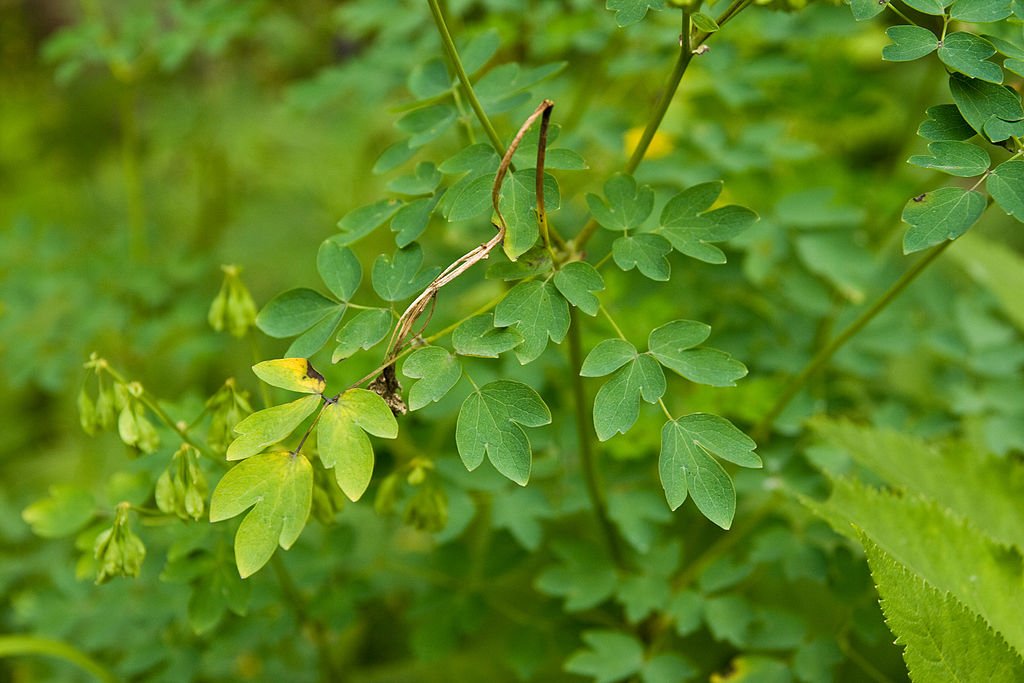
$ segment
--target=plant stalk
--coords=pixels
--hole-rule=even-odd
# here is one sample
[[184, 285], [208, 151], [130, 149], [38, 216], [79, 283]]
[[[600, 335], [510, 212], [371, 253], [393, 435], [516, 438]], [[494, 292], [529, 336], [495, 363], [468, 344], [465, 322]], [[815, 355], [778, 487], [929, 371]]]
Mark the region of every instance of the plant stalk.
[[16, 656], [33, 655], [43, 655], [63, 660], [87, 672], [103, 683], [116, 683], [119, 679], [111, 671], [82, 651], [64, 642], [42, 637], [27, 635], [6, 635], [0, 637], [0, 658]]

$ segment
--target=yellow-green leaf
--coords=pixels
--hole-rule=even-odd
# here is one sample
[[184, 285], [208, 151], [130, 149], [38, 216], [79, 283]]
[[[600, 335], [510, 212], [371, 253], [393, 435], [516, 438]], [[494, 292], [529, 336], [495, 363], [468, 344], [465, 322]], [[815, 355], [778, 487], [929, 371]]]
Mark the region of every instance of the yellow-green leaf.
[[261, 362], [252, 367], [253, 372], [263, 381], [271, 385], [291, 391], [315, 394], [322, 394], [326, 386], [324, 377], [314, 368], [307, 358], [286, 358]]

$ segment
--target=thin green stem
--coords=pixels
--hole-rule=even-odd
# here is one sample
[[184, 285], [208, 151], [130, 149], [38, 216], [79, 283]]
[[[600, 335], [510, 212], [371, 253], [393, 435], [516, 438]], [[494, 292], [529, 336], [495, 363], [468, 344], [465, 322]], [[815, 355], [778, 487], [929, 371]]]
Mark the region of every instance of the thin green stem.
[[579, 319], [576, 308], [571, 308], [570, 313], [569, 344], [568, 346], [573, 395], [581, 464], [587, 491], [595, 515], [613, 561], [621, 569], [626, 569], [626, 564], [618, 534], [608, 514], [606, 498], [598, 470], [591, 436], [588, 404], [583, 379], [580, 375], [583, 359]]
[[664, 402], [664, 400], [659, 398], [658, 403], [666, 417], [670, 421], [674, 420], [674, 418]]
[[891, 10], [904, 21], [911, 25], [918, 26], [918, 24], [908, 17], [901, 11], [890, 2], [886, 2], [886, 6]]
[[464, 68], [440, 6], [437, 0], [427, 0], [446, 53], [461, 85], [465, 96], [469, 103], [489, 140], [499, 155], [504, 155], [505, 148], [482, 106], [474, 91], [469, 77]]
[[772, 407], [758, 423], [753, 430], [753, 439], [759, 442], [766, 438], [774, 422], [814, 374], [829, 362], [833, 355], [870, 322], [896, 298], [933, 262], [951, 245], [953, 241], [946, 241], [930, 250], [925, 257], [919, 260], [894, 283], [870, 306], [866, 309], [828, 344], [819, 350], [801, 371], [788, 382]]
[[627, 342], [628, 340], [621, 329], [604, 306], [603, 304], [599, 304], [599, 310], [613, 328], [619, 338]]
[[6, 635], [0, 637], [0, 658], [16, 656], [33, 655], [43, 655], [63, 660], [89, 673], [96, 679], [104, 683], [115, 683], [119, 680], [115, 674], [82, 651], [64, 642], [43, 637], [24, 635]]

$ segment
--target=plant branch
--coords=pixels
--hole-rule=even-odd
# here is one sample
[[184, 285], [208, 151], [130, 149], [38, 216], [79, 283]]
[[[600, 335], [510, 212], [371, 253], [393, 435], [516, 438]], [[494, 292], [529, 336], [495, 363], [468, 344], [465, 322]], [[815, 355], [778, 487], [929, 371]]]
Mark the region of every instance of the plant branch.
[[933, 248], [924, 258], [919, 260], [882, 294], [871, 306], [866, 309], [828, 344], [819, 350], [801, 371], [788, 382], [772, 407], [760, 420], [752, 431], [754, 440], [760, 443], [767, 437], [773, 423], [815, 373], [828, 363], [832, 356], [869, 323], [897, 297], [933, 262], [953, 243], [950, 239]]
[[504, 155], [506, 151], [495, 129], [489, 119], [474, 91], [469, 76], [466, 72], [449, 30], [438, 0], [427, 0], [446, 53], [461, 85], [468, 101], [491, 144], [498, 153]]
[[66, 661], [89, 673], [96, 679], [104, 683], [116, 683], [119, 679], [108, 669], [82, 651], [64, 642], [42, 637], [27, 635], [5, 635], [0, 637], [0, 658], [15, 656], [32, 655], [42, 655], [52, 657]]
[[569, 343], [568, 347], [580, 457], [588, 496], [612, 559], [618, 568], [625, 569], [626, 564], [618, 534], [608, 514], [606, 498], [599, 474], [590, 431], [589, 415], [586, 408], [588, 404], [583, 379], [580, 373], [583, 359], [579, 320], [578, 314], [575, 308], [570, 308]]

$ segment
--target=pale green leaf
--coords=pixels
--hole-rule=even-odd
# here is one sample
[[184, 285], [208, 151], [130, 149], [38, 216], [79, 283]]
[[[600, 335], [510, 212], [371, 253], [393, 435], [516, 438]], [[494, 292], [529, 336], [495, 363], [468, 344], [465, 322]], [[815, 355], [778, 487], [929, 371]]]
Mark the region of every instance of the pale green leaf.
[[591, 293], [605, 290], [604, 280], [594, 267], [583, 261], [573, 261], [565, 265], [557, 271], [553, 279], [555, 286], [568, 302], [588, 315], [595, 316], [599, 309], [600, 303], [596, 296]]
[[521, 426], [537, 427], [551, 423], [551, 412], [536, 391], [524, 384], [509, 380], [498, 380], [475, 390], [463, 403], [457, 421], [456, 442], [459, 453], [468, 470], [472, 470], [479, 466], [486, 455], [497, 471], [518, 484], [525, 486], [529, 478], [532, 460], [532, 453], [528, 437]]
[[945, 187], [911, 199], [905, 206], [901, 219], [910, 225], [903, 239], [903, 252], [907, 254], [922, 250], [948, 240], [955, 239], [966, 232], [980, 217], [986, 207], [985, 197], [978, 192], [957, 187]]
[[86, 525], [93, 518], [96, 508], [94, 496], [84, 489], [71, 485], [54, 485], [49, 488], [48, 496], [33, 503], [23, 510], [22, 519], [31, 526], [33, 532], [44, 538], [59, 538], [73, 534]]
[[361, 349], [368, 350], [384, 339], [390, 330], [393, 317], [390, 311], [386, 309], [371, 308], [366, 310], [362, 310], [340, 328], [337, 338], [338, 343], [332, 355], [332, 362], [336, 363], [353, 355]]
[[334, 468], [334, 474], [340, 488], [350, 500], [357, 501], [364, 493], [372, 477], [374, 465], [374, 456], [372, 446], [365, 432], [384, 438], [396, 438], [399, 429], [393, 414], [382, 398], [373, 392], [361, 389], [350, 389], [338, 397], [337, 401], [326, 406], [320, 418], [317, 431], [318, 453], [325, 468]]
[[695, 27], [699, 30], [707, 33], [711, 33], [719, 30], [719, 26], [713, 18], [701, 12], [698, 12], [691, 15], [691, 18]]
[[355, 254], [348, 248], [339, 244], [335, 239], [326, 239], [321, 245], [318, 252], [317, 261], [318, 272], [330, 291], [342, 301], [349, 301], [358, 289], [362, 276], [362, 268]]
[[296, 392], [316, 394], [322, 394], [326, 386], [325, 378], [318, 372], [306, 358], [285, 358], [274, 360], [264, 361], [251, 367], [255, 375], [263, 381], [273, 386]]
[[523, 343], [513, 348], [520, 363], [524, 365], [536, 359], [547, 347], [548, 339], [558, 344], [564, 339], [569, 327], [569, 310], [568, 305], [553, 283], [534, 280], [517, 284], [497, 306], [494, 315], [494, 324], [498, 327], [514, 326], [523, 339]]
[[286, 550], [296, 541], [305, 525], [311, 508], [313, 483], [313, 472], [309, 461], [301, 454], [279, 452], [257, 455], [235, 466], [224, 475], [213, 494], [210, 507], [210, 522], [216, 522], [232, 518], [252, 507], [238, 529], [235, 539], [235, 556], [239, 574], [245, 579], [264, 566], [279, 545]]
[[620, 28], [632, 25], [642, 20], [646, 15], [649, 9], [658, 10], [664, 9], [664, 0], [607, 0], [606, 5], [607, 9], [615, 12], [615, 17], [616, 23]]
[[342, 234], [334, 239], [342, 246], [351, 244], [367, 235], [388, 220], [403, 204], [397, 199], [384, 199], [372, 204], [360, 207], [347, 214], [338, 222], [337, 226]]
[[273, 407], [253, 413], [235, 425], [234, 430], [239, 436], [228, 447], [226, 455], [227, 460], [240, 460], [257, 454], [268, 446], [278, 443], [290, 434], [311, 414], [315, 411], [321, 401], [320, 395], [309, 395], [289, 403]]
[[408, 377], [421, 380], [413, 384], [409, 392], [409, 409], [415, 411], [444, 397], [455, 385], [462, 376], [462, 364], [444, 348], [431, 346], [418, 349], [407, 358], [403, 366], [402, 373]]

